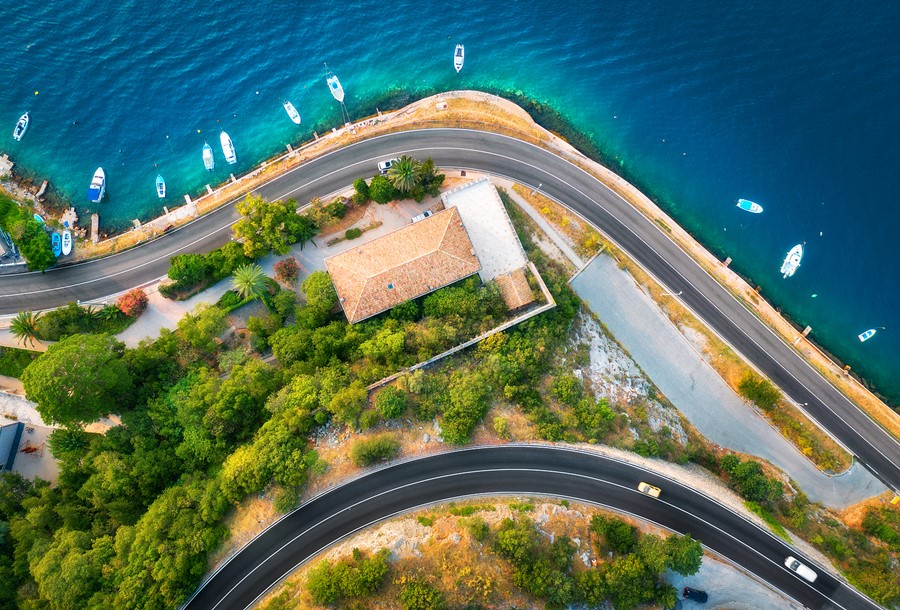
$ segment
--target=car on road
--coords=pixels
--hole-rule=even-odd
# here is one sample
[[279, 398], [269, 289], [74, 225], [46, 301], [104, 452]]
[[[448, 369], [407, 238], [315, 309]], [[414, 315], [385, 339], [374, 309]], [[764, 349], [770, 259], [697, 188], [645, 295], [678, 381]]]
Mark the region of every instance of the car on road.
[[787, 568], [811, 583], [815, 582], [817, 575], [813, 570], [792, 556], [788, 556], [784, 563]]
[[650, 496], [658, 499], [661, 493], [661, 488], [649, 484], [645, 482], [640, 482], [638, 486], [638, 490], [643, 493]]
[[705, 591], [694, 589], [686, 586], [683, 590], [683, 598], [688, 599], [700, 603], [706, 603], [708, 599], [708, 595]]
[[393, 164], [397, 162], [396, 158], [386, 160], [378, 162], [378, 169], [381, 174], [386, 174]]

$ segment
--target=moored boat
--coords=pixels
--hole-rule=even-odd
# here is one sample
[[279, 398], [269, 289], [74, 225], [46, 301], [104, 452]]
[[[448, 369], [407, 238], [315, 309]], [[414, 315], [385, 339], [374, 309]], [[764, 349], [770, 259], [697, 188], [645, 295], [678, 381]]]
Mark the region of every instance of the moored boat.
[[458, 74], [462, 69], [464, 64], [464, 45], [458, 43], [455, 48], [454, 55], [454, 68]]
[[758, 214], [763, 212], [763, 207], [757, 203], [744, 199], [739, 199], [736, 206], [745, 211], [752, 213]]
[[99, 203], [105, 195], [105, 173], [102, 167], [98, 167], [93, 176], [87, 195], [90, 202], [95, 203]]
[[36, 220], [39, 224], [44, 225], [45, 223], [45, 219], [44, 221], [43, 217], [36, 213], [34, 213], [33, 216], [34, 220]]
[[72, 239], [71, 232], [67, 229], [62, 232], [61, 239], [61, 254], [65, 256], [70, 254], [72, 250]]
[[294, 106], [289, 100], [285, 100], [283, 103], [284, 108], [290, 118], [294, 123], [299, 125], [301, 123], [301, 119], [300, 115]]
[[51, 243], [52, 251], [55, 257], [59, 257], [61, 253], [61, 235], [57, 232], [53, 232], [51, 236]]
[[208, 142], [204, 142], [203, 150], [202, 155], [205, 168], [209, 171], [213, 171], [215, 166], [214, 154], [212, 149]]
[[343, 103], [345, 94], [341, 84], [337, 76], [335, 75], [328, 69], [326, 63], [326, 81], [333, 96], [338, 102]]
[[780, 271], [783, 275], [783, 278], [787, 278], [793, 276], [799, 266], [800, 266], [803, 255], [803, 248], [802, 244], [798, 244], [789, 251], [781, 267]]
[[236, 157], [236, 152], [232, 141], [229, 135], [223, 130], [220, 132], [220, 141], [226, 161], [230, 164], [235, 164], [237, 160]]
[[26, 132], [29, 125], [30, 121], [29, 113], [27, 112], [21, 116], [16, 125], [13, 132], [13, 138], [18, 141], [20, 141]]
[[160, 199], [166, 198], [166, 185], [165, 181], [159, 172], [155, 180], [157, 194]]

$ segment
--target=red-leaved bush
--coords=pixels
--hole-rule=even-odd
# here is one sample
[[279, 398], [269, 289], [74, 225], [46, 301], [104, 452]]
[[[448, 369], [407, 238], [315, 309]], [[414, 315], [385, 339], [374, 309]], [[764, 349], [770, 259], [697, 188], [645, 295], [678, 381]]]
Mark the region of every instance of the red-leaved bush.
[[127, 316], [132, 317], [138, 317], [144, 310], [148, 303], [148, 297], [142, 288], [136, 288], [120, 296], [116, 303], [116, 307]]
[[299, 265], [296, 259], [292, 257], [288, 257], [277, 262], [274, 266], [275, 275], [277, 280], [284, 284], [291, 285], [295, 284], [299, 276]]

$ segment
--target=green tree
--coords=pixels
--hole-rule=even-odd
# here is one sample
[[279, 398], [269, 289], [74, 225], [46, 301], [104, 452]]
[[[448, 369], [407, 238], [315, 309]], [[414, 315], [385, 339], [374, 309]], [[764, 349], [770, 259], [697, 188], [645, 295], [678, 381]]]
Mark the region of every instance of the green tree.
[[348, 386], [336, 392], [331, 399], [329, 403], [328, 408], [337, 422], [354, 428], [357, 424], [359, 416], [366, 405], [368, 395], [364, 385], [358, 380], [353, 382]]
[[224, 312], [217, 307], [201, 303], [196, 306], [192, 312], [186, 315], [179, 320], [177, 327], [179, 336], [188, 344], [201, 352], [210, 353], [216, 348], [215, 340], [225, 329], [226, 325]]
[[615, 558], [608, 565], [605, 575], [607, 594], [616, 610], [631, 610], [643, 604], [649, 603], [655, 599], [657, 576], [649, 571], [637, 555], [630, 554]]
[[599, 536], [603, 536], [608, 547], [615, 552], [620, 553], [630, 553], [635, 547], [638, 540], [638, 530], [633, 526], [620, 519], [613, 517], [605, 517], [601, 515], [593, 515], [591, 522], [591, 530]]
[[692, 575], [697, 573], [700, 569], [703, 557], [703, 550], [700, 542], [693, 539], [689, 534], [681, 536], [677, 535], [671, 535], [665, 540], [666, 562], [666, 567], [683, 575]]
[[198, 284], [206, 278], [208, 274], [207, 266], [203, 254], [188, 253], [174, 256], [170, 258], [170, 267], [168, 273], [168, 277], [180, 285], [186, 287], [192, 286]]
[[353, 196], [353, 202], [357, 205], [361, 205], [365, 203], [369, 200], [369, 188], [365, 179], [359, 178], [354, 181], [353, 185], [355, 192]]
[[236, 237], [243, 241], [244, 255], [254, 259], [271, 252], [281, 255], [286, 254], [294, 243], [304, 243], [314, 237], [318, 230], [313, 220], [297, 213], [297, 206], [294, 200], [267, 202], [258, 196], [248, 195], [245, 200], [237, 204], [237, 211], [243, 216], [234, 226], [233, 230]]
[[389, 170], [387, 175], [395, 189], [401, 193], [408, 193], [420, 183], [419, 166], [418, 161], [407, 155], [401, 155], [393, 164]]
[[428, 584], [416, 581], [406, 584], [401, 591], [400, 596], [400, 600], [403, 605], [404, 610], [445, 610], [446, 604], [443, 595], [439, 590]]
[[10, 323], [10, 331], [17, 341], [24, 344], [34, 345], [34, 340], [37, 336], [38, 332], [37, 324], [41, 316], [40, 312], [36, 314], [30, 311], [22, 311], [15, 316]]
[[27, 367], [21, 376], [28, 398], [35, 401], [44, 421], [69, 425], [75, 425], [95, 421], [99, 416], [126, 408], [131, 402], [132, 379], [121, 357], [125, 346], [107, 335], [73, 335], [49, 347], [46, 353]]
[[385, 388], [377, 395], [375, 403], [378, 410], [385, 419], [391, 419], [396, 418], [404, 414], [408, 407], [408, 395], [404, 390], [392, 385]]
[[449, 381], [450, 399], [450, 404], [445, 408], [441, 422], [442, 434], [445, 439], [451, 443], [462, 444], [468, 441], [470, 433], [475, 426], [484, 416], [489, 406], [490, 388], [482, 375], [477, 372], [455, 372]]
[[31, 571], [42, 599], [48, 602], [50, 608], [54, 610], [67, 610], [74, 608], [86, 607], [92, 596], [100, 589], [103, 578], [103, 567], [111, 561], [114, 555], [113, 540], [109, 535], [94, 539], [89, 532], [73, 531], [64, 527], [56, 531], [53, 541], [47, 550], [31, 561]]
[[245, 264], [235, 269], [233, 273], [232, 284], [233, 288], [242, 299], [254, 299], [262, 297], [266, 291], [268, 283], [268, 278], [259, 264]]
[[26, 259], [29, 270], [42, 272], [56, 263], [56, 258], [53, 253], [50, 238], [42, 225], [32, 218], [25, 218], [15, 224], [10, 232], [12, 238], [21, 253]]
[[373, 177], [369, 186], [369, 198], [379, 204], [385, 204], [395, 199], [397, 194], [393, 184], [387, 176], [377, 175]]
[[329, 313], [337, 302], [337, 295], [334, 286], [328, 273], [324, 271], [314, 271], [305, 279], [301, 285], [301, 289], [305, 296], [308, 306], [320, 312]]

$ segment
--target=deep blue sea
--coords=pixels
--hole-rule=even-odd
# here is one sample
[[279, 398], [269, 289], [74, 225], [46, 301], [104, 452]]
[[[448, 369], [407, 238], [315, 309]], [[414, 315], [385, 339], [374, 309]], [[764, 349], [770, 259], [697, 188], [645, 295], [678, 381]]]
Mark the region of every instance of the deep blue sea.
[[[103, 165], [108, 175], [108, 197], [101, 206], [102, 225], [110, 230], [161, 211], [153, 188], [157, 168], [167, 180], [172, 205], [228, 176], [217, 135], [224, 128], [234, 139], [241, 172], [279, 151], [342, 122], [323, 79], [323, 61], [341, 78], [352, 118], [367, 114], [386, 93], [419, 94], [460, 87], [516, 92], [550, 105], [593, 140], [606, 157], [720, 256], [732, 256], [735, 267], [800, 324], [813, 326], [812, 337], [851, 365], [895, 404], [900, 403], [900, 264], [896, 234], [900, 221], [900, 45], [897, 38], [900, 4], [887, 2], [646, 2], [560, 2], [556, 0], [455, 2], [209, 1], [155, 4], [128, 0], [19, 0], [0, 7], [0, 72], [0, 152], [9, 153], [21, 170], [46, 179], [83, 212], [91, 211], [84, 194], [95, 167]], [[806, 241], [804, 264], [793, 278], [783, 280], [777, 270], [789, 247]], [[11, 140], [12, 127], [23, 111], [31, 110], [32, 124], [22, 143]], [[203, 168], [200, 149], [207, 138], [217, 153], [217, 170], [211, 178]], [[454, 43], [466, 44], [466, 65], [460, 76], [451, 69]], [[737, 210], [735, 201], [742, 197], [761, 203], [766, 211], [758, 217]], [[289, 121], [280, 102], [290, 98], [304, 118], [300, 128]], [[864, 345], [855, 337], [869, 327], [887, 327]]]

